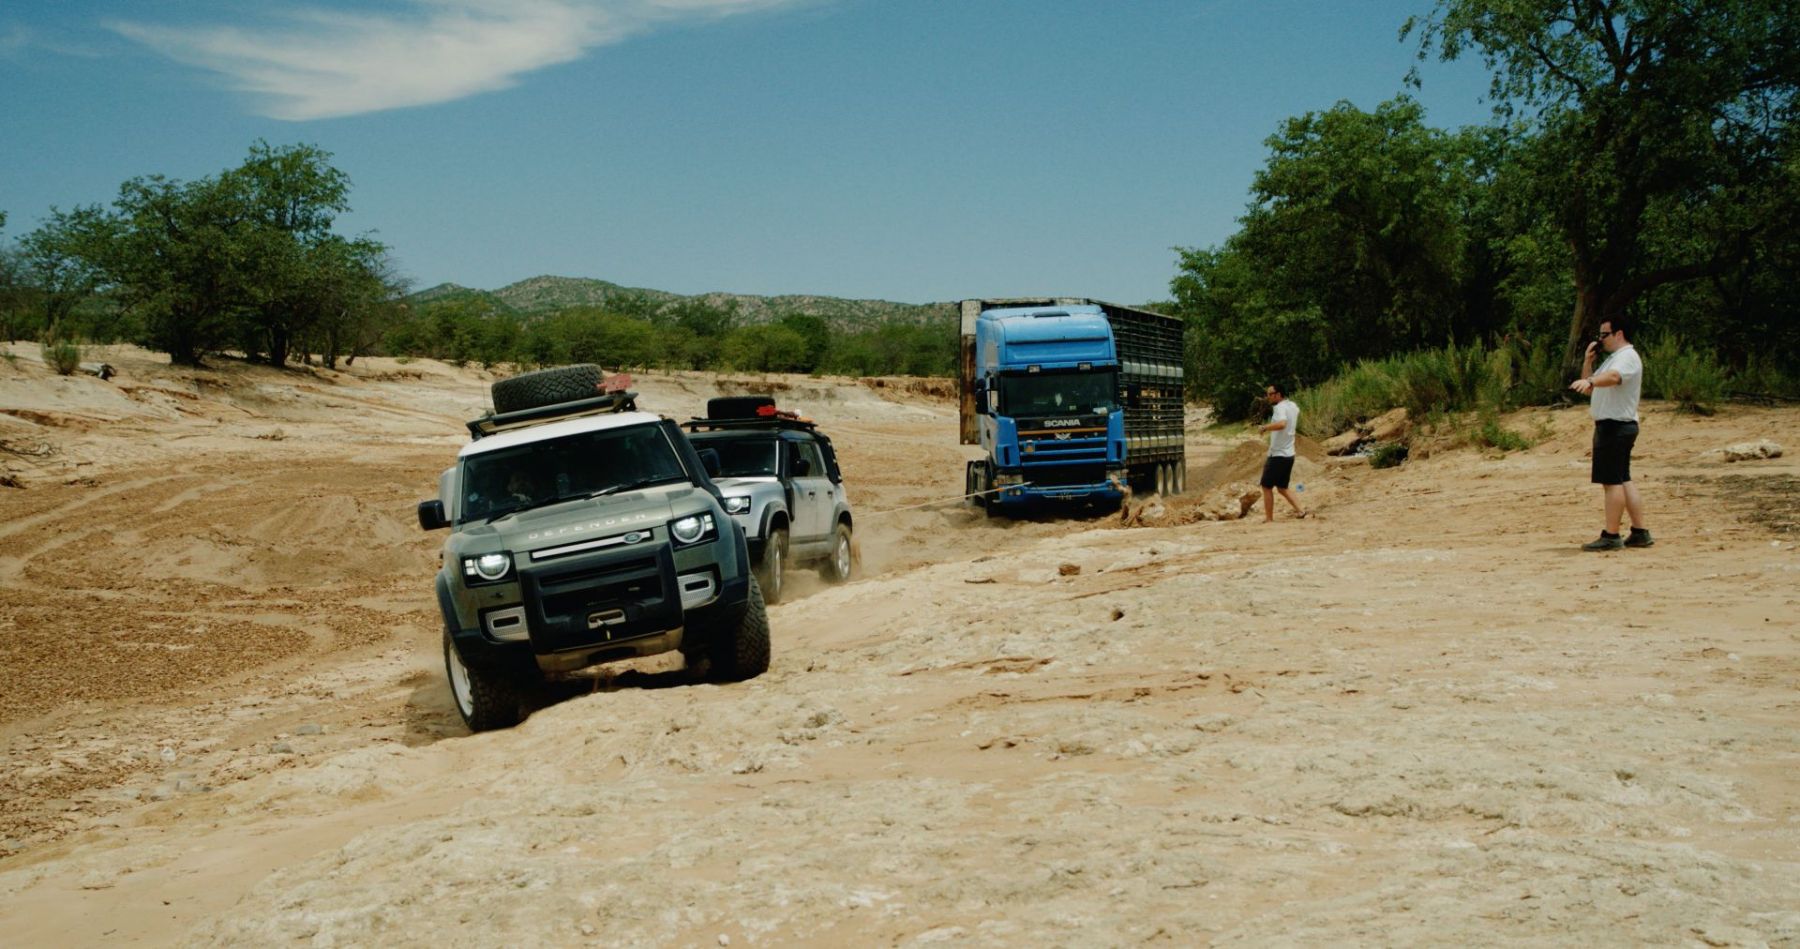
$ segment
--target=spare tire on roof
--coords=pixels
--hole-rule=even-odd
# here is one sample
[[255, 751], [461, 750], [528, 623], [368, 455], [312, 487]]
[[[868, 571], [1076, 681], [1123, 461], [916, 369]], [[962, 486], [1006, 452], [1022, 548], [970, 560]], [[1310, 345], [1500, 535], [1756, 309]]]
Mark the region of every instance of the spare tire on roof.
[[490, 388], [495, 412], [500, 414], [595, 397], [601, 394], [597, 387], [604, 376], [600, 367], [593, 364], [576, 364], [530, 372], [495, 381]]

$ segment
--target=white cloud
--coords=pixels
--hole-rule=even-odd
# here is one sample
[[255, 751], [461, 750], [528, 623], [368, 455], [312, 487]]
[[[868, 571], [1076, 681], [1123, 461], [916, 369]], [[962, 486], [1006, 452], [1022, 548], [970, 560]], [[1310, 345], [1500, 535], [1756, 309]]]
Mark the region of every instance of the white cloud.
[[218, 26], [178, 27], [132, 22], [110, 22], [109, 28], [176, 60], [223, 74], [235, 87], [256, 95], [264, 115], [287, 120], [319, 119], [445, 102], [511, 86], [526, 72], [575, 60], [594, 48], [614, 43], [667, 22], [712, 18], [794, 4], [802, 0], [406, 0], [403, 9], [353, 14], [316, 8], [289, 13], [282, 22], [254, 27]]

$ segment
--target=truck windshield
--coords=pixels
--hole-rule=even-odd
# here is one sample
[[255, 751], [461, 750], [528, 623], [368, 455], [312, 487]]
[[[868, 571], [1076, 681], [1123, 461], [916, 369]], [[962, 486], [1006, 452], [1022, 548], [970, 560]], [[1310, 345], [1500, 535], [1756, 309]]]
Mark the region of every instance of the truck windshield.
[[462, 474], [463, 495], [459, 523], [493, 518], [503, 514], [558, 501], [689, 479], [677, 453], [660, 427], [652, 424], [571, 435], [473, 455], [464, 460]]
[[772, 477], [778, 473], [777, 441], [769, 438], [750, 439], [740, 438], [707, 438], [695, 440], [696, 448], [710, 448], [718, 453], [720, 461], [719, 477]]
[[1089, 414], [1113, 407], [1116, 397], [1116, 372], [1104, 371], [1005, 376], [1000, 379], [1000, 410], [1010, 416], [1073, 414]]

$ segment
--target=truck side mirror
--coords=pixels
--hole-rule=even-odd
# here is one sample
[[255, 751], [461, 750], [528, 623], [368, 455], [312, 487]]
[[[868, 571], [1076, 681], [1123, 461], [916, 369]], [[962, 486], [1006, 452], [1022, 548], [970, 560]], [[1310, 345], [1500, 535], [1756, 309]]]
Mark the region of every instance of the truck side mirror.
[[710, 479], [719, 476], [721, 468], [721, 459], [716, 449], [710, 448], [701, 448], [697, 453], [703, 468]]
[[437, 499], [419, 502], [417, 509], [417, 516], [421, 528], [428, 531], [445, 528], [449, 526], [442, 501]]

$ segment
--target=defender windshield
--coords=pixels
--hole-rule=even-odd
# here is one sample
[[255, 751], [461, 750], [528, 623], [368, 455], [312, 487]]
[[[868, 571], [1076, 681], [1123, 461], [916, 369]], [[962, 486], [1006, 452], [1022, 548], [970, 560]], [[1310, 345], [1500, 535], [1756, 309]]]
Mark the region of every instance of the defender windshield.
[[710, 448], [718, 453], [720, 461], [719, 477], [772, 477], [778, 474], [778, 444], [775, 439], [765, 438], [750, 439], [742, 438], [704, 438], [695, 440], [696, 448]]
[[689, 479], [676, 450], [659, 425], [652, 424], [577, 434], [473, 455], [464, 460], [462, 473], [463, 499], [459, 523], [491, 519], [506, 513], [560, 501]]
[[1004, 376], [1000, 378], [1000, 411], [1009, 416], [1033, 416], [1091, 414], [1114, 407], [1116, 396], [1116, 372], [1075, 372]]

